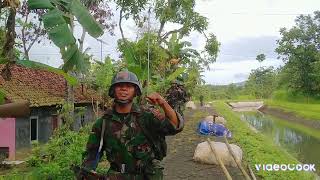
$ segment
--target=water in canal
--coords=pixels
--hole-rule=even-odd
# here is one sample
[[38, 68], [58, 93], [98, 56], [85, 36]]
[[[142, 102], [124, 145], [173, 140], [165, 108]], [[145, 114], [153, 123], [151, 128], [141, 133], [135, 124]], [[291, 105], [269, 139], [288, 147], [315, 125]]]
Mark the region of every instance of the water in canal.
[[258, 113], [249, 112], [241, 114], [241, 118], [245, 120], [259, 131], [264, 134], [272, 138], [275, 143], [279, 145], [285, 149], [302, 163], [311, 164], [315, 164], [318, 173], [319, 175], [320, 161], [320, 131], [315, 129], [308, 128], [294, 123], [283, 120], [278, 119], [271, 116]]

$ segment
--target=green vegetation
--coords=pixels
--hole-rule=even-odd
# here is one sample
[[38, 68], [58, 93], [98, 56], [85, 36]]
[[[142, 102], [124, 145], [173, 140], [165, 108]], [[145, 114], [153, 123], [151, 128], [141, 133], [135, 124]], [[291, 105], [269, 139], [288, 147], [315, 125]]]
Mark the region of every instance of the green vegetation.
[[295, 25], [290, 29], [283, 28], [280, 30], [281, 38], [278, 42], [278, 46], [275, 51], [280, 55], [285, 63], [286, 63], [282, 70], [283, 76], [283, 82], [285, 82], [286, 86], [293, 90], [295, 92], [301, 92], [307, 96], [320, 96], [320, 74], [319, 70], [320, 64], [320, 60], [319, 45], [320, 41], [317, 35], [319, 32], [320, 23], [319, 25], [320, 15], [320, 11], [316, 11], [313, 16], [311, 15], [301, 15], [297, 17], [295, 21]]
[[44, 27], [47, 31], [49, 37], [52, 41], [60, 50], [63, 61], [64, 59], [63, 70], [66, 72], [76, 69], [77, 70], [84, 71], [84, 57], [82, 53], [79, 49], [76, 39], [73, 34], [74, 19], [76, 18], [77, 20], [82, 26], [92, 37], [97, 38], [103, 34], [103, 30], [99, 23], [94, 19], [86, 7], [81, 4], [80, 1], [70, 1], [62, 3], [58, 1], [50, 0], [42, 1], [32, 0], [28, 0], [28, 5], [30, 10], [41, 9], [47, 10], [45, 14], [41, 17], [44, 23]]
[[[71, 168], [72, 164], [76, 165], [80, 165], [82, 162], [82, 153], [84, 152], [89, 133], [91, 129], [92, 124], [88, 124], [86, 127], [81, 128], [79, 132], [70, 131], [68, 128], [61, 128], [56, 131], [54, 136], [50, 140], [47, 144], [41, 145], [35, 140], [32, 144], [32, 155], [28, 158], [26, 167], [18, 167], [13, 169], [5, 175], [0, 176], [0, 180], [5, 179], [70, 179], [74, 179], [74, 174]], [[102, 167], [103, 163], [99, 163], [97, 171], [101, 173], [105, 172], [108, 167]]]
[[265, 102], [268, 106], [276, 108], [279, 108], [287, 112], [291, 112], [303, 118], [308, 119], [316, 120], [320, 120], [320, 104], [299, 103], [295, 102], [291, 102], [275, 100], [266, 100]]
[[320, 120], [320, 101], [319, 97], [308, 97], [300, 93], [296, 93], [290, 92], [283, 90], [278, 90], [273, 93], [273, 94], [271, 99], [266, 99], [264, 103], [270, 107], [277, 108], [284, 110], [286, 112], [290, 112], [295, 114], [300, 117], [307, 119], [316, 120]]
[[0, 105], [4, 103], [5, 99], [5, 94], [1, 88], [0, 89]]
[[248, 80], [245, 85], [245, 91], [249, 93], [251, 95], [257, 98], [269, 98], [276, 87], [276, 72], [273, 67], [267, 67], [269, 68], [264, 67], [260, 67], [260, 68], [252, 70], [251, 74], [249, 76]]
[[237, 144], [243, 149], [245, 161], [249, 163], [251, 167], [255, 172], [255, 174], [264, 179], [313, 179], [315, 178], [313, 174], [309, 173], [294, 171], [256, 171], [254, 165], [257, 164], [295, 164], [299, 162], [284, 150], [278, 146], [273, 143], [271, 139], [259, 133], [254, 133], [240, 118], [235, 112], [231, 111], [229, 107], [221, 101], [217, 101], [213, 103], [213, 104], [218, 113], [226, 119], [228, 123], [228, 128], [232, 131], [233, 135], [233, 141]]
[[216, 85], [218, 86], [210, 85], [200, 85], [195, 88], [196, 96], [192, 99], [195, 100], [199, 100], [200, 95], [203, 95], [204, 99], [204, 101], [223, 100], [237, 99], [240, 98], [244, 99], [251, 98], [249, 99], [254, 99], [256, 98], [250, 95], [246, 95], [242, 93], [243, 89], [240, 85], [232, 84], [229, 85]]

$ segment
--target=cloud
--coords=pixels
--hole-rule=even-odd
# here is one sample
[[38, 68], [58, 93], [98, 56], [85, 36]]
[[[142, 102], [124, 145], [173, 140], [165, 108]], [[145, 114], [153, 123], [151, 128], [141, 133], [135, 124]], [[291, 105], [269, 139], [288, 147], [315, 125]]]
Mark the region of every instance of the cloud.
[[235, 73], [233, 77], [238, 80], [243, 80], [248, 78], [249, 74], [245, 73], [236, 73], [236, 75]]
[[281, 60], [273, 59], [269, 58], [271, 59], [267, 59], [261, 63], [255, 60], [245, 60], [237, 62], [236, 61], [228, 62], [217, 62], [211, 66], [211, 71], [206, 71], [202, 74], [206, 77], [204, 78], [206, 82], [206, 83], [210, 84], [219, 85], [224, 85], [228, 84], [241, 82], [247, 80], [248, 77], [251, 72], [251, 70], [264, 66], [268, 67], [269, 66], [279, 67], [280, 66], [284, 64]]
[[221, 44], [220, 52], [218, 56], [218, 61], [223, 62], [231, 62], [244, 61], [250, 59], [255, 60], [255, 59], [258, 54], [262, 54], [262, 53], [266, 55], [266, 58], [270, 58], [274, 59], [278, 56], [275, 52], [275, 48], [277, 47], [276, 42], [279, 38], [275, 36], [264, 36], [260, 37], [250, 37], [240, 38], [234, 41], [229, 42], [227, 43]]

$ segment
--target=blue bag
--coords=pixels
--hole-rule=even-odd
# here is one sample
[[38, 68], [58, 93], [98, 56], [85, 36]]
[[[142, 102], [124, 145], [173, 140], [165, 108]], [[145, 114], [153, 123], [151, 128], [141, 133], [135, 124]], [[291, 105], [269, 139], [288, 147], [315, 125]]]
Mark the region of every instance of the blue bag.
[[198, 128], [198, 133], [204, 135], [211, 135], [219, 137], [223, 137], [226, 133], [226, 137], [231, 138], [231, 133], [225, 126], [221, 124], [217, 124], [210, 121], [204, 120], [203, 120], [199, 123]]

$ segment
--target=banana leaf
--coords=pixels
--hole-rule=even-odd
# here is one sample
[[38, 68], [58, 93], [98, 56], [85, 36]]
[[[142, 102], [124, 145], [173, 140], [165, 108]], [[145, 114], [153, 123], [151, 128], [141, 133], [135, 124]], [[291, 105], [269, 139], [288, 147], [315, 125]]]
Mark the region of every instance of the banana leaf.
[[178, 76], [184, 72], [186, 68], [184, 67], [179, 67], [181, 68], [176, 69], [173, 73], [169, 75], [166, 79], [167, 82], [170, 82], [177, 78]]
[[124, 58], [126, 62], [128, 65], [128, 66], [133, 65], [135, 65], [136, 64], [134, 55], [132, 54], [134, 53], [132, 49], [131, 50], [129, 46], [129, 42], [126, 42], [128, 40], [125, 40], [124, 44], [125, 43], [124, 53], [123, 51], [124, 57]]
[[145, 69], [143, 69], [138, 65], [130, 65], [132, 66], [128, 66], [128, 70], [136, 74], [139, 80], [142, 81], [147, 79], [147, 71], [146, 67]]
[[66, 72], [69, 70], [72, 70], [74, 66], [75, 66], [77, 70], [83, 71], [84, 69], [84, 59], [82, 54], [79, 50], [76, 44], [73, 44], [68, 50], [63, 53], [62, 54], [63, 58], [65, 61], [65, 62], [62, 69]]
[[50, 9], [42, 18], [44, 23], [45, 28], [48, 32], [49, 37], [55, 45], [59, 47], [64, 61], [63, 70], [65, 71], [74, 70], [75, 65], [76, 69], [82, 71], [84, 68], [84, 59], [83, 55], [79, 50], [72, 32], [70, 28], [68, 23], [70, 23], [72, 18], [65, 14], [70, 14], [75, 16], [79, 22], [90, 35], [96, 38], [103, 34], [103, 30], [100, 24], [96, 22], [87, 9], [81, 4], [79, 0], [29, 0], [28, 5], [30, 9]]
[[28, 5], [31, 10], [36, 9], [52, 9], [55, 7], [51, 4], [50, 0], [28, 0]]
[[72, 0], [72, 1], [70, 4], [70, 9], [73, 15], [76, 17], [79, 22], [88, 33], [89, 34], [93, 37], [97, 38], [100, 37], [103, 33], [103, 29], [100, 24], [95, 21], [95, 20], [86, 8], [81, 4], [79, 0]]
[[60, 49], [65, 47], [76, 42], [74, 37], [67, 24], [63, 17], [63, 12], [57, 9], [52, 9], [54, 10], [51, 10], [43, 16], [44, 27], [48, 30], [49, 38], [53, 41], [55, 45], [59, 47]]

